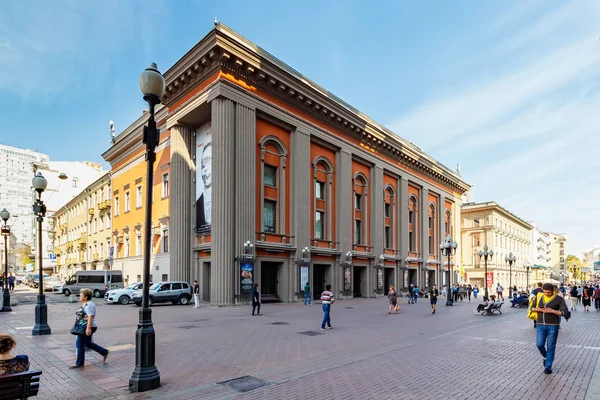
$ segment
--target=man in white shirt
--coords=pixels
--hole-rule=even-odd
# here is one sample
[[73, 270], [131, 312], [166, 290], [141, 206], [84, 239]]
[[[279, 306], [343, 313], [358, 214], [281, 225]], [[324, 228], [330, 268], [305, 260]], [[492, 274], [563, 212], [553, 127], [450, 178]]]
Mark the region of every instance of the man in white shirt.
[[330, 315], [330, 309], [335, 300], [334, 295], [331, 291], [331, 285], [327, 284], [325, 288], [326, 289], [321, 295], [322, 309], [323, 307], [324, 315], [323, 320], [321, 326], [321, 331], [332, 328], [331, 324]]

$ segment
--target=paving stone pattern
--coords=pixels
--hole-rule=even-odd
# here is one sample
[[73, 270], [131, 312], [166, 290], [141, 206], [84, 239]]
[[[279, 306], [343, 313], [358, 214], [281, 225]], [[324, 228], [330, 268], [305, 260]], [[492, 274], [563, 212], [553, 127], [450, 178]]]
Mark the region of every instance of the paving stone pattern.
[[[13, 313], [0, 314], [0, 330], [12, 332], [18, 340], [17, 354], [29, 354], [33, 368], [43, 370], [39, 399], [226, 399], [230, 398], [267, 399], [308, 399], [325, 397], [331, 399], [493, 399], [542, 398], [584, 400], [589, 388], [591, 394], [600, 386], [599, 375], [592, 379], [600, 354], [600, 312], [575, 312], [571, 320], [562, 324], [553, 375], [544, 375], [541, 358], [535, 346], [535, 331], [524, 310], [507, 308], [503, 315], [481, 316], [472, 313], [477, 303], [464, 301], [452, 307], [439, 306], [436, 315], [432, 315], [426, 300], [412, 306], [401, 302], [402, 311], [398, 314], [387, 315], [388, 304], [382, 299], [356, 299], [337, 302], [332, 309], [333, 330], [319, 331], [322, 313], [320, 304], [264, 304], [261, 316], [250, 316], [250, 307], [210, 307], [205, 305], [199, 309], [183, 306], [161, 305], [153, 308], [157, 346], [157, 366], [161, 374], [161, 388], [151, 392], [133, 394], [126, 391], [134, 363], [134, 346], [138, 309], [134, 306], [109, 305], [97, 299], [99, 329], [94, 336], [94, 341], [112, 350], [106, 365], [94, 351], [86, 353], [86, 368], [74, 370], [67, 369], [75, 360], [74, 338], [69, 332], [78, 304], [54, 302], [48, 307], [52, 336], [31, 337], [34, 306], [26, 304], [15, 307]], [[265, 387], [242, 393], [218, 382], [250, 375], [265, 381]], [[319, 332], [316, 336], [298, 334], [307, 331]]]

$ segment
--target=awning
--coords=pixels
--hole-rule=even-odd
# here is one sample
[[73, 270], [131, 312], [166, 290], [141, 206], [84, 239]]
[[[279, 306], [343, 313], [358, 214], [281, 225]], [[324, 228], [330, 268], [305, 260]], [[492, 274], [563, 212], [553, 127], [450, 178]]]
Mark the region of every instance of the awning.
[[535, 265], [535, 264], [530, 268], [535, 269], [543, 269], [547, 268], [547, 267], [539, 265]]

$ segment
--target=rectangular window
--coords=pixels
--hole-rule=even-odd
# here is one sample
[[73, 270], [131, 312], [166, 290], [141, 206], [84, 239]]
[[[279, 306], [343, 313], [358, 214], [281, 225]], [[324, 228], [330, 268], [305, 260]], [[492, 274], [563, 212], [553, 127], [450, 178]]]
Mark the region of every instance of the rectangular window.
[[264, 185], [270, 186], [273, 187], [277, 187], [276, 182], [277, 168], [266, 164], [264, 166]]
[[[137, 282], [141, 282], [141, 275], [137, 275]], [[150, 281], [152, 282], [151, 279]]]
[[164, 282], [168, 281], [168, 275], [166, 274], [162, 274], [161, 279]]
[[475, 219], [473, 220], [474, 224], [474, 227], [478, 227], [480, 226], [480, 222], [479, 219]]
[[324, 212], [320, 211], [316, 211], [315, 218], [315, 237], [318, 239], [324, 239]]
[[415, 235], [414, 234], [412, 231], [409, 231], [409, 251], [416, 251]]
[[432, 229], [434, 228], [433, 226], [433, 220], [432, 216], [429, 216], [428, 220], [429, 228], [430, 229], [434, 230]]
[[277, 202], [270, 200], [264, 200], [264, 205], [263, 216], [264, 222], [263, 231], [266, 232], [275, 233], [277, 228], [276, 221], [276, 210]]
[[162, 245], [163, 251], [165, 253], [169, 251], [169, 245], [168, 234], [168, 230], [164, 230], [163, 233]]
[[137, 235], [136, 238], [136, 255], [138, 255], [138, 256], [142, 254], [142, 240], [141, 235]]
[[162, 196], [163, 198], [169, 196], [169, 175], [168, 173], [164, 173], [162, 177]]
[[430, 255], [435, 254], [435, 249], [432, 236], [430, 234], [428, 237], [429, 249], [429, 253]]
[[384, 214], [386, 218], [389, 218], [390, 216], [390, 203], [384, 203]]
[[354, 244], [358, 244], [357, 245], [361, 244], [361, 240], [362, 236], [361, 234], [362, 226], [362, 221], [357, 219], [356, 221], [355, 219], [354, 234]]
[[104, 218], [102, 217], [100, 217], [99, 224], [99, 229], [101, 232], [104, 228]]
[[480, 235], [474, 235], [473, 238], [473, 246], [480, 246]]
[[142, 206], [142, 187], [140, 184], [136, 189], [136, 207], [139, 208]]
[[114, 201], [114, 215], [117, 216], [119, 215], [119, 205], [120, 207], [119, 197], [117, 196]]
[[385, 227], [384, 236], [384, 243], [386, 248], [391, 248], [391, 230], [389, 226], [387, 226]]
[[130, 210], [130, 192], [128, 191], [126, 192], [125, 193], [125, 212], [129, 212]]
[[357, 210], [361, 210], [362, 208], [362, 195], [360, 194], [356, 194], [355, 192], [355, 209]]
[[129, 239], [128, 237], [124, 239], [124, 257], [129, 257], [129, 250], [130, 246]]
[[325, 198], [325, 184], [324, 182], [316, 181], [315, 188], [315, 195], [317, 199], [324, 200]]
[[409, 224], [414, 224], [414, 214], [412, 210], [409, 210]]

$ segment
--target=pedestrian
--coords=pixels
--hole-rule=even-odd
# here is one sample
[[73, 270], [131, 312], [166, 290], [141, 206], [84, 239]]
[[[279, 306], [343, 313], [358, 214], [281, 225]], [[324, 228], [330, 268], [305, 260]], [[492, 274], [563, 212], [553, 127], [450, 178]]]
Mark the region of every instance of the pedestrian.
[[418, 299], [420, 290], [418, 286], [415, 286], [413, 289], [413, 303], [416, 304]]
[[193, 283], [193, 289], [194, 305], [195, 303], [194, 308], [198, 309], [200, 305], [199, 296], [199, 285], [197, 280], [194, 280]]
[[475, 285], [473, 289], [474, 300], [475, 299], [477, 299], [477, 296], [479, 292], [479, 289], [477, 285]]
[[254, 317], [256, 308], [258, 308], [258, 312], [257, 314], [258, 316], [262, 315], [260, 311], [261, 302], [260, 301], [260, 294], [258, 290], [259, 283], [254, 283], [253, 287], [252, 300], [252, 317], [253, 315]]
[[501, 297], [503, 302], [504, 301], [503, 292], [503, 288], [498, 282], [496, 292], [497, 290], [497, 295], [498, 301], [499, 301]]
[[471, 300], [471, 295], [473, 291], [473, 289], [471, 285], [472, 284], [468, 284], [467, 288], [467, 292], [469, 303]]
[[12, 291], [14, 291], [15, 281], [15, 276], [11, 273], [10, 272], [8, 279], [9, 290]]
[[439, 292], [435, 285], [433, 285], [432, 288], [429, 293], [430, 297], [430, 302], [432, 310], [432, 314], [435, 314], [437, 301], [437, 298], [439, 294]]
[[594, 289], [594, 293], [595, 307], [596, 311], [599, 311], [600, 309], [600, 286], [597, 285], [595, 291]]
[[29, 371], [30, 362], [27, 355], [13, 355], [12, 352], [16, 345], [16, 341], [14, 340], [13, 336], [7, 333], [0, 333], [0, 375], [6, 375]]
[[305, 286], [304, 289], [304, 305], [310, 305], [311, 303], [311, 299], [312, 295], [311, 288], [308, 281], [307, 281]]
[[459, 298], [462, 303], [464, 296], [465, 298], [465, 289], [464, 284], [459, 286]]
[[76, 335], [77, 358], [75, 364], [69, 368], [80, 368], [84, 366], [85, 362], [85, 356], [86, 348], [92, 349], [103, 356], [103, 362], [107, 362], [106, 361], [110, 351], [98, 345], [92, 341], [92, 335], [97, 331], [97, 318], [96, 305], [91, 301], [93, 297], [93, 293], [90, 289], [84, 288], [80, 290], [79, 296], [82, 306], [76, 313], [78, 317], [78, 321], [81, 325], [85, 325], [85, 333]]
[[396, 291], [394, 286], [390, 286], [387, 297], [389, 304], [389, 310], [388, 314], [391, 314], [393, 310], [396, 314], [400, 309], [397, 304], [398, 294]]
[[571, 289], [570, 291], [571, 303], [571, 311], [576, 311], [578, 303], [578, 293], [577, 286], [574, 285]]
[[412, 284], [411, 283], [410, 288], [408, 294], [408, 304], [414, 304], [414, 285]]
[[544, 374], [551, 374], [561, 319], [563, 317], [568, 320], [570, 317], [570, 312], [563, 298], [559, 296], [557, 296], [551, 283], [546, 283], [542, 285], [543, 295], [536, 299], [536, 303], [531, 310], [538, 313], [536, 333], [536, 345], [543, 358], [544, 370]]
[[512, 290], [512, 296], [510, 297], [514, 298], [518, 296], [518, 290], [516, 285], [515, 284], [511, 290]]
[[332, 329], [330, 314], [331, 309], [331, 305], [335, 302], [334, 295], [331, 291], [331, 285], [327, 284], [325, 288], [326, 290], [322, 292], [321, 297], [322, 307], [324, 314], [321, 326], [321, 331], [328, 329]]
[[578, 294], [578, 303], [581, 303], [582, 301], [582, 299], [583, 289], [581, 285], [580, 284], [577, 288]]
[[589, 309], [591, 305], [591, 300], [594, 294], [594, 290], [591, 286], [585, 285], [582, 295], [583, 297], [582, 303], [583, 302], [584, 311], [588, 311], [589, 313]]

